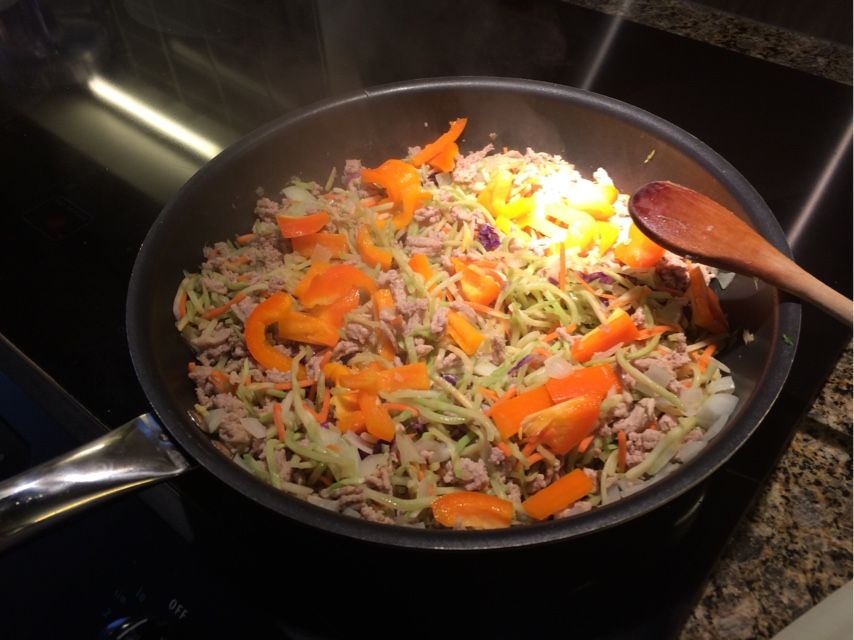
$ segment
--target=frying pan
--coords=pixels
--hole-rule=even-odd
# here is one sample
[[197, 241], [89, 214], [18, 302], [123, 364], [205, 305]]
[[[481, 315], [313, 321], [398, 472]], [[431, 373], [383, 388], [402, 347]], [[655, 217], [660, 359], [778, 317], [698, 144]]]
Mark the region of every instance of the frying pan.
[[470, 119], [461, 146], [467, 152], [493, 142], [497, 148], [535, 149], [563, 156], [588, 178], [599, 166], [607, 169], [622, 192], [631, 192], [648, 181], [667, 179], [709, 195], [747, 221], [782, 252], [791, 255], [782, 231], [760, 196], [732, 165], [695, 137], [664, 120], [628, 104], [582, 90], [530, 80], [462, 77], [421, 80], [384, 86], [328, 100], [287, 115], [256, 130], [217, 156], [191, 178], [156, 219], [140, 250], [130, 279], [126, 319], [130, 352], [139, 379], [153, 410], [97, 441], [0, 484], [0, 549], [63, 517], [113, 495], [201, 467], [248, 499], [286, 519], [351, 539], [402, 548], [441, 550], [508, 549], [579, 538], [629, 521], [663, 507], [701, 483], [747, 440], [773, 404], [790, 370], [800, 323], [800, 305], [784, 298], [773, 287], [739, 276], [720, 294], [732, 327], [749, 331], [756, 337], [749, 345], [739, 340], [720, 358], [733, 372], [739, 403], [728, 425], [689, 463], [629, 497], [573, 518], [495, 531], [427, 530], [373, 523], [327, 511], [274, 489], [220, 454], [187, 413], [196, 400], [185, 370], [190, 353], [175, 329], [170, 309], [183, 270], [196, 270], [203, 246], [245, 231], [252, 223], [256, 188], [275, 193], [294, 176], [321, 181], [347, 158], [361, 158], [367, 166], [405, 155], [408, 146], [435, 139], [458, 116]]

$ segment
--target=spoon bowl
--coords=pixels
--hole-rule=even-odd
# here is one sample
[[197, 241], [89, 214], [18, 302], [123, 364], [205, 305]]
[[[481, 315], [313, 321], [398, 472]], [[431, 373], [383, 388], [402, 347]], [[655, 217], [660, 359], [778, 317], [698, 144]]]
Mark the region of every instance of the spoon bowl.
[[818, 280], [779, 251], [735, 214], [714, 200], [685, 186], [665, 181], [658, 181], [645, 184], [633, 194], [629, 202], [629, 211], [633, 220], [643, 233], [672, 252], [720, 268], [748, 276], [755, 276], [776, 287], [814, 304], [847, 325], [852, 327], [852, 301]]

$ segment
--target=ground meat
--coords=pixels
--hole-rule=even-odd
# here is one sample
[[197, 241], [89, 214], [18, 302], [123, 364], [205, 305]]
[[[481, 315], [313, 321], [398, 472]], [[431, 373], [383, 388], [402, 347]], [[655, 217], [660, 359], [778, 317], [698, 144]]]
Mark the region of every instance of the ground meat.
[[390, 269], [380, 273], [377, 278], [378, 287], [390, 289], [395, 302], [401, 301], [405, 300], [406, 296], [405, 285], [401, 275], [397, 269]]
[[230, 327], [220, 327], [207, 334], [191, 339], [191, 343], [200, 350], [204, 350], [219, 346], [228, 341], [229, 337], [231, 336], [232, 332]]
[[201, 280], [202, 285], [212, 292], [218, 293], [223, 295], [227, 295], [228, 289], [224, 281], [210, 277], [202, 277]]
[[648, 425], [655, 418], [655, 401], [651, 398], [643, 398], [636, 403], [627, 417], [616, 420], [611, 426], [612, 432], [624, 431], [629, 432], [639, 431]]
[[438, 307], [435, 312], [431, 320], [430, 326], [430, 330], [434, 337], [439, 338], [445, 334], [448, 322], [448, 307]]
[[392, 490], [390, 469], [389, 469], [388, 465], [381, 465], [371, 474], [365, 477], [365, 483], [372, 488], [389, 494]]
[[417, 253], [421, 253], [427, 256], [436, 256], [440, 254], [444, 248], [444, 241], [441, 232], [435, 232], [428, 235], [422, 236], [408, 236], [405, 242], [407, 247]]
[[254, 211], [255, 216], [263, 221], [275, 222], [275, 216], [280, 213], [283, 207], [281, 203], [278, 203], [266, 197], [261, 197], [256, 203]]
[[347, 485], [330, 490], [326, 489], [320, 491], [321, 497], [337, 501], [339, 510], [343, 510], [346, 506], [359, 505], [364, 503], [365, 499], [363, 493], [362, 488], [354, 485]]
[[493, 144], [488, 144], [482, 149], [457, 158], [453, 174], [453, 178], [454, 182], [467, 184], [473, 182], [479, 177], [478, 164], [484, 157], [494, 150]]
[[[621, 392], [619, 395], [621, 396], [619, 401], [607, 411], [605, 415], [603, 416], [606, 421], [616, 418], [624, 418], [628, 415], [634, 401], [632, 395], [627, 392]], [[612, 400], [613, 396], [609, 395], [606, 399]]]
[[662, 257], [655, 265], [655, 274], [662, 284], [669, 289], [679, 292], [683, 292], [687, 289], [690, 279], [688, 268], [688, 263], [682, 258], [668, 251]]
[[331, 357], [331, 361], [341, 361], [361, 351], [363, 347], [358, 343], [348, 340], [340, 340], [333, 349]]
[[468, 321], [473, 324], [476, 324], [478, 319], [474, 310], [466, 303], [461, 301], [452, 301], [450, 306], [453, 310], [463, 314]]
[[582, 502], [577, 502], [571, 506], [555, 514], [553, 519], [561, 519], [588, 512], [593, 508], [591, 503], [586, 501], [580, 501]]
[[353, 322], [345, 324], [344, 330], [344, 334], [347, 339], [357, 344], [361, 349], [368, 341], [372, 334], [371, 329], [361, 324]]
[[377, 522], [387, 524], [394, 524], [394, 520], [385, 515], [385, 514], [376, 508], [368, 504], [363, 504], [359, 510], [359, 514], [366, 520], [373, 522]]
[[461, 362], [459, 357], [454, 353], [447, 353], [441, 358], [437, 358], [434, 364], [435, 369], [437, 372], [441, 372], [451, 370], [457, 367]]
[[459, 462], [465, 484], [463, 485], [464, 489], [472, 491], [485, 489], [489, 484], [489, 475], [483, 460], [472, 460], [468, 458], [461, 458]]
[[430, 225], [434, 224], [442, 219], [442, 211], [437, 207], [431, 206], [427, 206], [416, 209], [414, 213], [414, 217], [415, 221], [422, 225]]
[[529, 495], [537, 492], [546, 487], [547, 483], [545, 475], [541, 473], [537, 473], [529, 483], [528, 488]]
[[224, 416], [217, 432], [219, 438], [229, 449], [238, 453], [245, 453], [249, 448], [252, 438], [240, 422], [242, 418], [247, 417], [248, 413], [242, 402], [235, 396], [228, 394], [217, 394], [212, 399], [212, 403], [215, 408], [224, 409]]
[[626, 463], [627, 467], [632, 467], [642, 462], [649, 452], [653, 450], [658, 443], [665, 434], [657, 429], [649, 428], [639, 432], [627, 433], [627, 452]]
[[286, 458], [284, 449], [275, 449], [273, 456], [273, 466], [278, 476], [285, 481], [291, 481], [292, 469]]
[[667, 433], [678, 425], [677, 419], [673, 417], [668, 414], [662, 414], [657, 421], [658, 430], [663, 433]]
[[414, 348], [415, 352], [418, 357], [424, 357], [431, 353], [435, 348], [431, 345], [425, 343], [424, 339], [420, 337], [416, 337], [413, 342], [414, 342]]
[[643, 309], [639, 308], [631, 315], [631, 319], [637, 328], [642, 329], [646, 326], [646, 317]]
[[490, 344], [491, 346], [491, 360], [493, 364], [500, 365], [504, 362], [506, 353], [505, 352], [505, 341], [500, 335], [496, 335], [491, 338]]

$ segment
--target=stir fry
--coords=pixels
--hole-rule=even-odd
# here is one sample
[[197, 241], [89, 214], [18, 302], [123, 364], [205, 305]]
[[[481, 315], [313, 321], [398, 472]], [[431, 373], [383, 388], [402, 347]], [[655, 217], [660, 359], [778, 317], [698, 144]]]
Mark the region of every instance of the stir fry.
[[439, 138], [371, 168], [352, 158], [321, 183], [293, 179], [279, 194], [259, 194], [251, 230], [205, 248], [199, 271], [184, 274], [174, 300], [175, 325], [195, 353], [188, 370], [199, 400], [191, 412], [223, 454], [274, 487], [326, 509], [377, 522], [435, 528], [496, 528], [575, 516], [627, 496], [688, 461], [722, 428], [738, 402], [727, 367], [715, 357], [728, 335], [727, 320], [710, 285], [715, 271], [671, 254], [644, 236], [632, 223], [626, 209], [627, 199], [603, 168], [586, 177], [560, 155], [495, 148], [492, 143], [465, 154], [459, 150], [467, 119], [459, 118]]

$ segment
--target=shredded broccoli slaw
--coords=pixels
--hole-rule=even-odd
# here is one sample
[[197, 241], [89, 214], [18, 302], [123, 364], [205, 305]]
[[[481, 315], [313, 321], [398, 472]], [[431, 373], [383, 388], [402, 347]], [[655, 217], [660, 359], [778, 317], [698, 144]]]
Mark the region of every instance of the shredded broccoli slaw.
[[220, 451], [273, 487], [327, 509], [373, 521], [422, 527], [492, 528], [574, 516], [623, 498], [688, 461], [721, 429], [737, 404], [732, 377], [717, 356], [729, 334], [708, 284], [715, 272], [684, 261], [637, 236], [626, 208], [628, 199], [603, 168], [586, 178], [561, 156], [533, 151], [482, 149], [462, 155], [443, 138], [390, 164], [367, 170], [351, 159], [320, 183], [293, 179], [275, 198], [259, 197], [254, 225], [244, 234], [205, 248], [199, 271], [184, 274], [172, 305], [177, 328], [196, 354], [188, 369], [199, 399], [192, 413]]

